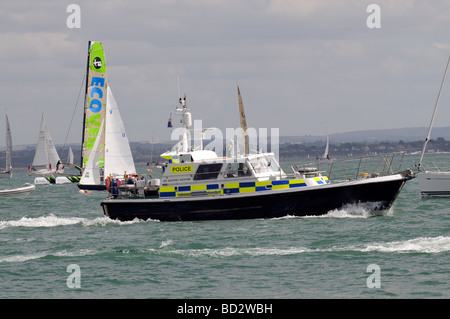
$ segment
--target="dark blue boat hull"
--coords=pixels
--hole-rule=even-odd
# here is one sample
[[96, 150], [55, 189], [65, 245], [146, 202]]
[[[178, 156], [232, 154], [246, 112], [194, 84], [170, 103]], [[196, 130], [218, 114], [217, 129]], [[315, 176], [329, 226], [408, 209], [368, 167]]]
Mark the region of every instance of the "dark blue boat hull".
[[339, 209], [352, 204], [371, 204], [370, 210], [383, 211], [391, 207], [404, 184], [411, 177], [403, 176], [395, 179], [370, 182], [354, 183], [346, 183], [313, 187], [283, 191], [270, 191], [261, 195], [256, 193], [249, 195], [216, 195], [205, 198], [173, 199], [168, 200], [154, 199], [105, 199], [101, 204], [106, 216], [123, 221], [128, 221], [136, 218], [144, 220], [151, 219], [163, 221], [186, 221], [273, 218], [288, 216], [313, 216], [326, 214], [332, 210]]

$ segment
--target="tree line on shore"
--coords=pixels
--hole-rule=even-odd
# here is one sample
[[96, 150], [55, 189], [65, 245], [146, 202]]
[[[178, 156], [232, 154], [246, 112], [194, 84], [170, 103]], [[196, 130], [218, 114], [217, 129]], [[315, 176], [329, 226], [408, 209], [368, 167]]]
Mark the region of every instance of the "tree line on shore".
[[[422, 151], [424, 141], [415, 141], [409, 142], [401, 140], [396, 142], [392, 141], [387, 141], [375, 143], [354, 142], [338, 143], [330, 143], [329, 148], [329, 155], [334, 158], [338, 157], [359, 156], [373, 155], [386, 153], [399, 152], [413, 153]], [[288, 143], [280, 143], [279, 148], [279, 155], [281, 160], [295, 158], [319, 158], [324, 155], [325, 147], [324, 141], [316, 141], [318, 142]], [[136, 164], [145, 164], [152, 161], [163, 161], [159, 154], [171, 149], [174, 143], [159, 143], [139, 142], [129, 142], [133, 155]], [[35, 146], [31, 145], [15, 150], [13, 147], [12, 158], [12, 165], [16, 168], [25, 168], [32, 163], [35, 151]], [[429, 141], [427, 148], [427, 152], [446, 152], [450, 151], [450, 142], [441, 137]], [[74, 163], [79, 164], [81, 156], [81, 145], [70, 145], [74, 153]], [[67, 156], [69, 146], [57, 146], [57, 150], [63, 162]], [[5, 163], [5, 152], [0, 152], [0, 163]]]

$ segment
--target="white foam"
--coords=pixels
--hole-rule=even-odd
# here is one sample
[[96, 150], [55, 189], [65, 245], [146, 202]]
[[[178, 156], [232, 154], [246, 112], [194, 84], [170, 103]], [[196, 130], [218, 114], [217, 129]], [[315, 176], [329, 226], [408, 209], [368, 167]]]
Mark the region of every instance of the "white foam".
[[330, 211], [326, 214], [317, 216], [306, 216], [306, 218], [364, 218], [368, 218], [380, 215], [392, 215], [392, 209], [387, 210], [383, 211], [378, 210], [380, 206], [380, 202], [369, 202], [371, 203], [349, 204], [339, 209], [335, 209]]
[[[270, 256], [293, 255], [302, 253], [308, 251], [312, 251], [307, 248], [302, 247], [298, 248], [294, 247], [282, 249], [276, 248], [237, 248], [225, 247], [227, 248], [211, 249], [199, 249], [179, 250], [165, 251], [165, 253], [180, 255], [187, 257], [192, 257], [196, 258], [203, 257], [207, 257], [218, 258], [222, 257], [245, 256]], [[161, 252], [150, 248], [149, 251], [159, 253]]]
[[82, 249], [80, 250], [71, 252], [66, 250], [56, 252], [52, 253], [37, 253], [26, 255], [15, 255], [11, 256], [3, 257], [0, 258], [0, 263], [5, 262], [13, 263], [16, 262], [25, 262], [31, 260], [43, 258], [48, 256], [67, 257], [77, 257], [91, 255], [98, 253], [89, 249]]
[[96, 218], [92, 220], [84, 218], [76, 217], [60, 217], [50, 214], [50, 215], [33, 218], [23, 217], [19, 220], [5, 221], [0, 221], [0, 230], [9, 227], [28, 227], [32, 228], [45, 227], [54, 227], [72, 225], [77, 224], [81, 224], [86, 227], [91, 226], [103, 226], [111, 224], [122, 225], [127, 225], [142, 222], [141, 220], [136, 219], [132, 221], [125, 222], [121, 222], [117, 220], [113, 220], [105, 216]]
[[6, 221], [0, 221], [0, 229], [8, 227], [52, 227], [64, 225], [71, 225], [75, 224], [80, 223], [82, 219], [73, 217], [74, 218], [68, 217], [57, 217], [53, 214], [49, 214], [51, 215], [34, 218], [30, 218], [24, 217], [18, 220]]
[[161, 243], [159, 248], [162, 248], [167, 247], [173, 245], [174, 242], [173, 241], [169, 239], [169, 240], [164, 241]]
[[92, 220], [87, 219], [83, 219], [82, 223], [84, 227], [85, 226], [104, 226], [112, 224], [117, 225], [129, 225], [137, 223], [144, 222], [143, 220], [135, 219], [131, 221], [127, 221], [123, 222], [118, 220], [109, 219], [111, 218], [104, 216], [103, 217], [99, 217]]
[[361, 248], [361, 251], [369, 251], [392, 252], [407, 252], [430, 253], [438, 253], [450, 251], [450, 237], [439, 236], [437, 237], [421, 237], [413, 239], [402, 241], [398, 241], [383, 243], [375, 243], [369, 244]]
[[[221, 258], [245, 256], [251, 256], [255, 257], [264, 256], [275, 256], [296, 255], [306, 253], [329, 252], [343, 252], [347, 251], [370, 252], [375, 251], [387, 253], [407, 253], [411, 252], [426, 253], [438, 253], [450, 251], [450, 237], [440, 236], [436, 237], [424, 237], [400, 241], [373, 243], [357, 245], [341, 246], [335, 246], [328, 248], [324, 248], [312, 249], [305, 247], [273, 248], [260, 248], [256, 247], [250, 248], [235, 248], [229, 247], [213, 249], [209, 248], [202, 249], [172, 250], [147, 249], [146, 251], [151, 253], [162, 254], [178, 255], [186, 257], [199, 258]], [[166, 247], [172, 244], [171, 240], [161, 243], [160, 249]]]
[[24, 262], [29, 260], [38, 259], [47, 256], [47, 254], [43, 253], [38, 253], [40, 254], [22, 255], [17, 255], [5, 257], [0, 258], [0, 263], [5, 262], [11, 262], [9, 263], [18, 262]]

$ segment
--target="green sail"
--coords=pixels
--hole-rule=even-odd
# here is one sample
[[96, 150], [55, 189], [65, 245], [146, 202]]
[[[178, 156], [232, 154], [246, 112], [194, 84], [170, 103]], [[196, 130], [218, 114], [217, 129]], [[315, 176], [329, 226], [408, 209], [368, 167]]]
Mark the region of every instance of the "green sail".
[[89, 68], [92, 72], [104, 73], [106, 77], [106, 70], [105, 55], [102, 44], [101, 42], [93, 42], [92, 40], [91, 45], [89, 51], [90, 55]]
[[[84, 112], [84, 122], [82, 148], [82, 167], [84, 168], [90, 156], [93, 147], [98, 136], [100, 136], [103, 141], [100, 141], [100, 145], [104, 145], [104, 133], [103, 135], [99, 135], [100, 125], [105, 118], [107, 99], [107, 86], [106, 61], [103, 46], [101, 42], [89, 41], [88, 50], [88, 60]], [[101, 167], [103, 166], [104, 156], [104, 149], [102, 146], [99, 158]]]

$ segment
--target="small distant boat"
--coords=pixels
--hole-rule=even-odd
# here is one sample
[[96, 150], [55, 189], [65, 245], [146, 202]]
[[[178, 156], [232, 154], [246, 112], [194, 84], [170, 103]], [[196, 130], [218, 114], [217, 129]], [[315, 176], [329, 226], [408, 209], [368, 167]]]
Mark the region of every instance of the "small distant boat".
[[158, 162], [153, 161], [151, 162], [147, 162], [146, 166], [149, 166], [155, 168], [162, 168], [163, 166], [163, 164], [161, 164]]
[[26, 185], [26, 186], [16, 188], [0, 190], [0, 197], [4, 197], [21, 196], [26, 196], [32, 193], [35, 189], [35, 185], [27, 184]]
[[12, 174], [12, 165], [11, 161], [12, 151], [12, 144], [11, 131], [8, 117], [6, 113], [5, 112], [6, 120], [6, 165], [5, 170], [0, 169], [0, 178], [11, 178]]
[[433, 124], [439, 102], [440, 96], [446, 77], [450, 61], [450, 57], [449, 57], [440, 88], [431, 120], [427, 136], [425, 140], [421, 156], [417, 168], [418, 170], [416, 174], [418, 180], [420, 192], [422, 196], [450, 196], [450, 171], [428, 170], [424, 168], [423, 164], [423, 160], [427, 145], [430, 139]]
[[322, 159], [325, 159], [330, 160], [329, 151], [329, 136], [327, 131], [326, 138], [326, 144], [325, 148], [324, 153], [322, 156]]
[[154, 141], [152, 136], [151, 149], [150, 161], [146, 163], [146, 166], [148, 166], [156, 168], [162, 168], [163, 164], [159, 163], [159, 161], [154, 161], [153, 158], [153, 151]]
[[60, 159], [53, 141], [50, 134], [48, 130], [44, 119], [44, 115], [42, 113], [39, 135], [34, 158], [32, 163], [28, 169], [28, 175], [41, 175], [46, 176], [50, 175], [61, 174], [64, 172], [64, 168]]

